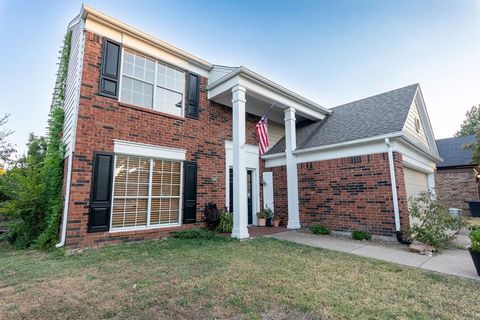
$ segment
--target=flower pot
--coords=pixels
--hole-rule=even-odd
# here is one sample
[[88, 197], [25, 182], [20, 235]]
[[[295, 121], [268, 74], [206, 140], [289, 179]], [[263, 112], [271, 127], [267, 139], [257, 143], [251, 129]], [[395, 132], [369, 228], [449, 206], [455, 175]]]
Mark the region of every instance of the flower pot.
[[267, 218], [266, 221], [266, 226], [268, 227], [272, 227], [272, 218]]
[[274, 227], [279, 227], [280, 225], [280, 219], [274, 219], [273, 222]]
[[478, 275], [480, 276], [480, 252], [475, 252], [471, 250], [469, 250], [471, 256], [473, 261]]
[[265, 226], [266, 224], [266, 219], [264, 218], [258, 218], [258, 226]]

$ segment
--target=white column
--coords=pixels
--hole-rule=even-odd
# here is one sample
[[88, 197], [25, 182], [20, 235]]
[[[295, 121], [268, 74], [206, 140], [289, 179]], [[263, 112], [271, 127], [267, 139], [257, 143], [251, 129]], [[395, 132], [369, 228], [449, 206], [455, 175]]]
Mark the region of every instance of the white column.
[[286, 156], [287, 178], [288, 209], [288, 221], [287, 228], [292, 229], [296, 229], [300, 228], [299, 210], [298, 189], [298, 179], [296, 158], [293, 152], [296, 148], [296, 130], [295, 125], [296, 121], [294, 108], [289, 108], [284, 111], [285, 115], [284, 121], [285, 121]]
[[248, 222], [247, 195], [247, 176], [245, 154], [243, 149], [245, 142], [245, 106], [246, 100], [245, 96], [246, 90], [244, 87], [238, 85], [232, 88], [233, 129], [233, 178], [234, 188], [233, 201], [234, 211], [232, 235], [233, 238], [244, 239], [249, 237], [247, 226]]

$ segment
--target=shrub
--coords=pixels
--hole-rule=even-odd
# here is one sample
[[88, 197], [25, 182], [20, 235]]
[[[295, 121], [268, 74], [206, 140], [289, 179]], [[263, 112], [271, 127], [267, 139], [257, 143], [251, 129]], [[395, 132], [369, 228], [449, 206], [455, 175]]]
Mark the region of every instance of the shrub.
[[190, 229], [173, 232], [172, 235], [173, 238], [184, 239], [208, 239], [206, 240], [212, 239], [216, 237], [215, 233], [207, 229], [203, 228], [194, 228]]
[[456, 233], [466, 224], [463, 218], [454, 216], [450, 214], [447, 207], [437, 199], [435, 195], [430, 192], [423, 192], [416, 197], [410, 198], [409, 203], [409, 214], [413, 219], [412, 234], [414, 239], [436, 248], [443, 248], [448, 242], [454, 238]]
[[359, 231], [357, 230], [352, 232], [352, 238], [356, 240], [371, 240], [372, 238], [371, 234], [365, 231]]
[[220, 214], [220, 219], [219, 223], [216, 228], [216, 231], [220, 233], [231, 233], [233, 228], [233, 215], [234, 214], [227, 212]]
[[326, 235], [330, 234], [330, 230], [325, 226], [321, 225], [313, 225], [309, 227], [310, 231], [314, 234], [319, 234]]
[[265, 211], [263, 210], [257, 213], [257, 218], [261, 219], [265, 219], [266, 217]]
[[274, 213], [272, 209], [271, 209], [267, 206], [263, 211], [265, 214], [265, 218], [268, 219], [273, 219], [274, 215]]
[[474, 230], [472, 230], [469, 234], [469, 236], [471, 240], [471, 248], [470, 246], [471, 251], [475, 252], [480, 253], [480, 229], [478, 228]]

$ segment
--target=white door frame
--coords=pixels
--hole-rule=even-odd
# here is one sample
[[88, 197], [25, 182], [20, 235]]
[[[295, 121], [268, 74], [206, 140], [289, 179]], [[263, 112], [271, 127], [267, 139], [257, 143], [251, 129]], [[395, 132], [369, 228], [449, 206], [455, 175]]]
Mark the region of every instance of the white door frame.
[[[257, 225], [257, 213], [260, 207], [260, 179], [259, 174], [260, 170], [259, 165], [259, 161], [258, 146], [255, 145], [245, 144], [243, 148], [246, 158], [246, 169], [244, 174], [246, 175], [248, 170], [252, 170], [252, 225]], [[225, 141], [225, 185], [226, 205], [228, 208], [230, 201], [230, 197], [229, 193], [230, 181], [229, 169], [233, 166], [233, 145], [231, 141]]]

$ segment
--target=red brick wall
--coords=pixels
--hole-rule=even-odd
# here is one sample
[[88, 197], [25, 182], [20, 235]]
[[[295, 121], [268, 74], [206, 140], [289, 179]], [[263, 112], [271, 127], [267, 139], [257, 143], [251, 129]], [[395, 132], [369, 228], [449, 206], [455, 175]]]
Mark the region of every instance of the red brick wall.
[[[105, 243], [115, 243], [163, 237], [173, 229], [155, 229], [155, 230], [114, 233], [105, 232], [87, 233], [87, 227], [92, 171], [92, 160], [94, 151], [113, 152], [114, 139], [171, 147], [187, 149], [187, 160], [196, 160], [198, 164], [198, 186], [197, 221], [201, 221], [205, 203], [214, 202], [221, 208], [225, 205], [225, 149], [224, 140], [232, 140], [232, 117], [231, 108], [208, 101], [206, 91], [207, 79], [202, 77], [200, 81], [200, 111], [198, 119], [182, 118], [139, 107], [128, 105], [109, 98], [98, 96], [99, 68], [101, 59], [102, 37], [87, 31], [86, 38], [78, 122], [72, 177], [71, 201], [68, 216], [67, 236], [66, 245], [71, 248], [101, 245]], [[251, 134], [258, 119], [254, 116], [247, 115], [247, 143], [256, 144], [255, 135]], [[219, 178], [213, 185], [209, 180], [214, 174]], [[187, 228], [193, 225], [186, 225], [181, 228]]]
[[478, 189], [478, 185], [475, 168], [471, 167], [465, 167], [467, 168], [445, 169], [438, 169], [436, 175], [436, 191], [441, 200], [446, 203], [448, 207], [451, 207], [463, 209], [463, 215], [470, 215], [467, 200], [478, 200], [479, 196]]
[[[388, 160], [387, 153], [350, 158], [345, 158], [300, 164], [298, 166], [299, 205], [301, 225], [323, 224], [336, 231], [345, 231], [364, 230], [376, 235], [391, 236], [395, 231], [395, 225]], [[268, 170], [272, 170], [274, 177], [274, 200], [275, 212], [282, 217], [282, 223], [286, 224], [288, 220], [286, 177], [286, 167], [276, 167]], [[408, 226], [408, 220], [406, 196], [401, 155], [394, 153], [397, 187], [402, 226]]]

